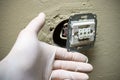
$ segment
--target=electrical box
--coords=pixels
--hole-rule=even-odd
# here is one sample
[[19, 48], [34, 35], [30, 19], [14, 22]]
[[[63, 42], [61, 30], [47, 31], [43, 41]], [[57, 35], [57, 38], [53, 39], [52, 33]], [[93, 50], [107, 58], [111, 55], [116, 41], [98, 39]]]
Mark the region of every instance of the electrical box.
[[72, 16], [70, 16], [68, 23], [67, 35], [67, 39], [66, 46], [68, 51], [76, 51], [85, 50], [90, 48], [94, 46], [94, 41], [95, 43], [96, 36], [97, 22], [96, 15], [91, 13], [86, 13], [88, 14], [76, 14]]

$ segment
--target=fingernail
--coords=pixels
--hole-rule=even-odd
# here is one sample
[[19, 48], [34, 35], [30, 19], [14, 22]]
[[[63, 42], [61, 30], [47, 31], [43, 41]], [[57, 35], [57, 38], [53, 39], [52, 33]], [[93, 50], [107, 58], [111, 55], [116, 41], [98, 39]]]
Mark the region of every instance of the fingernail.
[[88, 57], [87, 56], [83, 56], [82, 59], [83, 62], [88, 63]]
[[88, 63], [88, 58], [87, 56], [85, 62]]

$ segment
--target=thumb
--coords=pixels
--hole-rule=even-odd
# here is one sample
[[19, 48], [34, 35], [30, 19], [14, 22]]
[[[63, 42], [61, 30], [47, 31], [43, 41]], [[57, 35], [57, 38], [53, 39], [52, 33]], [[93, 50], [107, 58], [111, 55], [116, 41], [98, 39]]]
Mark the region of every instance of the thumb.
[[43, 13], [41, 13], [36, 17], [29, 23], [25, 29], [36, 33], [38, 34], [40, 30], [43, 26], [45, 22], [45, 14]]

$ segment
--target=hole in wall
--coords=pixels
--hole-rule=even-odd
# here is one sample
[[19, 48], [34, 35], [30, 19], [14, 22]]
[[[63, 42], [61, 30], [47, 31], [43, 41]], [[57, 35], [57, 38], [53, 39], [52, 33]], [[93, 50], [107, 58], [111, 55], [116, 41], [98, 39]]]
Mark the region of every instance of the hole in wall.
[[66, 42], [67, 38], [66, 40], [67, 36], [67, 29], [68, 19], [61, 21], [56, 27], [54, 30], [53, 35], [53, 39], [54, 43], [58, 45], [58, 46], [65, 47], [66, 47]]

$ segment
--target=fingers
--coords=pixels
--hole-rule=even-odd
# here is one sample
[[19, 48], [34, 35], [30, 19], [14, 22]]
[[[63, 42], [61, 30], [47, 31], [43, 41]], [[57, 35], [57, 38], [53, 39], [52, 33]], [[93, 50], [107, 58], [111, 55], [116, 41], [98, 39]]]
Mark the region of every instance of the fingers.
[[88, 72], [92, 71], [93, 68], [92, 65], [91, 65], [87, 63], [80, 62], [66, 61], [60, 60], [56, 60], [53, 65], [53, 66], [54, 71], [56, 69], [60, 69], [74, 71], [84, 72]]
[[45, 22], [45, 14], [43, 13], [41, 13], [36, 17], [29, 23], [25, 29], [33, 32], [38, 33], [43, 26]]
[[89, 78], [87, 74], [83, 73], [74, 72], [62, 70], [55, 70], [53, 71], [51, 76], [52, 80], [63, 80], [67, 79], [72, 80], [87, 80]]
[[58, 47], [56, 51], [56, 59], [65, 60], [73, 61], [77, 61], [80, 62], [78, 61], [83, 62], [87, 62], [88, 60], [88, 58], [84, 55], [80, 53], [74, 52], [67, 52], [67, 50], [63, 48]]

